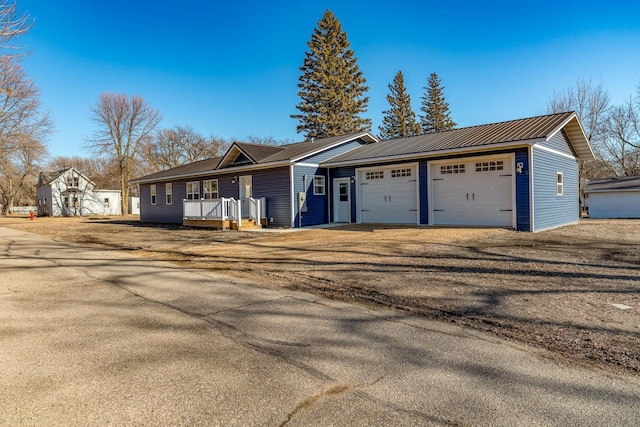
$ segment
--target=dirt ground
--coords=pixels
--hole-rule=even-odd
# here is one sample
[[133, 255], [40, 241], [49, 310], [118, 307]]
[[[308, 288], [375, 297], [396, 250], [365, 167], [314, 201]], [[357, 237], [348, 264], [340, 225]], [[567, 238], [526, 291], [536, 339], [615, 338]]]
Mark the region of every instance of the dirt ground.
[[252, 232], [222, 231], [140, 223], [136, 218], [36, 218], [35, 222], [24, 218], [0, 218], [0, 226], [7, 226], [83, 244], [92, 244], [133, 251], [141, 255], [249, 279], [265, 287], [302, 290], [339, 300], [362, 303], [379, 308], [397, 310], [466, 326], [549, 350], [558, 360], [595, 367], [622, 374], [640, 376], [640, 220], [581, 220], [580, 224], [535, 234], [499, 229], [447, 228], [354, 225], [292, 232]]

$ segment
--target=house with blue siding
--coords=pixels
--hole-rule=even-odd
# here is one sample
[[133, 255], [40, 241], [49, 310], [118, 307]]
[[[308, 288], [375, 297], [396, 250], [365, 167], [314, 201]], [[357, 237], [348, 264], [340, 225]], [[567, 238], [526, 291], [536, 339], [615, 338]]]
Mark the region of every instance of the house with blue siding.
[[423, 225], [504, 227], [524, 231], [539, 231], [575, 223], [579, 220], [578, 161], [593, 159], [593, 153], [576, 114], [569, 112], [456, 129], [449, 131], [385, 141], [380, 141], [367, 132], [275, 147], [241, 143], [234, 143], [222, 157], [198, 162], [132, 180], [140, 186], [141, 206], [141, 221], [195, 224], [216, 218], [242, 222], [245, 218], [264, 225], [299, 227], [330, 223], [382, 223]]

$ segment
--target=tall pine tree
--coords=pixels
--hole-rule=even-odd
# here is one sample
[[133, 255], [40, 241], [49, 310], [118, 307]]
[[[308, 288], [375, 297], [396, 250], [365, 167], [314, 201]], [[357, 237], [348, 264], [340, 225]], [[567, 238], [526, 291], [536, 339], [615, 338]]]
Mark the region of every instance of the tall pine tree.
[[379, 127], [380, 131], [380, 137], [383, 139], [390, 139], [418, 135], [421, 133], [421, 126], [416, 120], [416, 116], [412, 109], [410, 97], [406, 92], [403, 75], [402, 71], [398, 71], [395, 76], [392, 84], [389, 84], [390, 93], [386, 98], [390, 105], [389, 110], [384, 111], [382, 126]]
[[298, 133], [303, 132], [307, 140], [342, 135], [371, 129], [371, 120], [359, 116], [366, 111], [369, 98], [365, 94], [368, 90], [365, 79], [357, 64], [357, 60], [339, 21], [331, 11], [327, 10], [315, 29], [308, 44], [310, 50], [306, 53], [298, 83], [300, 102], [296, 107], [300, 113], [290, 116], [300, 121], [296, 129]]
[[424, 116], [421, 116], [421, 121], [423, 133], [432, 133], [454, 129], [457, 124], [450, 118], [449, 104], [445, 100], [443, 92], [444, 88], [441, 85], [441, 80], [435, 72], [430, 75], [428, 82], [428, 86], [424, 88], [426, 92], [422, 99], [421, 111], [424, 111]]

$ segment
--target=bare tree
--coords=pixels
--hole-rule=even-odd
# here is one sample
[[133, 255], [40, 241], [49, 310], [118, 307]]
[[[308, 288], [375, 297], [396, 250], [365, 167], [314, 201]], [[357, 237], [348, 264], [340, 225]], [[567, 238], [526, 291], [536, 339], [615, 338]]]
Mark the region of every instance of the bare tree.
[[97, 104], [91, 107], [92, 118], [98, 127], [97, 131], [87, 140], [88, 146], [97, 157], [107, 158], [115, 163], [117, 169], [122, 199], [122, 214], [127, 213], [129, 189], [128, 182], [131, 178], [139, 152], [140, 147], [152, 137], [152, 133], [161, 120], [161, 114], [149, 105], [139, 96], [135, 95], [129, 96], [119, 93], [102, 93], [98, 99]]
[[605, 123], [605, 133], [600, 145], [600, 149], [604, 158], [609, 162], [613, 173], [623, 176], [635, 176], [640, 175], [640, 92], [635, 99], [630, 97], [624, 104], [612, 108], [607, 116]]
[[28, 79], [19, 63], [9, 56], [0, 57], [0, 178], [3, 195], [3, 213], [7, 213], [19, 199], [20, 194], [25, 194], [26, 188], [32, 186], [33, 168], [46, 156], [46, 147], [44, 142], [54, 127], [48, 114], [41, 111], [41, 107], [38, 89], [32, 81]]
[[0, 50], [2, 50], [2, 56], [7, 56], [11, 57], [20, 55], [19, 51], [23, 48], [10, 43], [17, 37], [27, 32], [31, 27], [33, 23], [28, 14], [17, 15], [17, 1], [2, 1], [0, 4]]
[[175, 128], [158, 130], [153, 137], [144, 142], [141, 147], [141, 157], [147, 169], [147, 173], [151, 173], [162, 170], [213, 157], [219, 154], [222, 145], [222, 141], [213, 137], [207, 138], [197, 133], [190, 126], [175, 126]]
[[608, 91], [604, 89], [600, 81], [595, 83], [591, 80], [577, 79], [574, 87], [568, 87], [563, 91], [554, 93], [550, 98], [547, 105], [547, 113], [557, 113], [575, 111], [582, 125], [588, 140], [593, 148], [597, 163], [592, 165], [590, 161], [579, 161], [578, 165], [579, 177], [579, 194], [581, 199], [588, 180], [602, 175], [608, 168], [606, 158], [603, 154], [600, 144], [604, 137], [606, 115], [610, 107], [610, 101]]
[[2, 205], [2, 214], [5, 215], [10, 212], [11, 208], [17, 204], [33, 204], [35, 197], [35, 183], [39, 166], [39, 162], [46, 156], [47, 150], [45, 145], [40, 141], [25, 135], [18, 138], [16, 146], [11, 152], [0, 164], [0, 202]]

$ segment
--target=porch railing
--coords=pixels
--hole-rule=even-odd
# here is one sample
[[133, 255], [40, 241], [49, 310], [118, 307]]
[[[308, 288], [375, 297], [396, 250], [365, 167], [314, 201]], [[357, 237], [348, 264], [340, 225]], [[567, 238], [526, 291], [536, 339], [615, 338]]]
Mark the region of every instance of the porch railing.
[[[209, 219], [228, 220], [235, 220], [240, 227], [242, 224], [242, 205], [241, 201], [234, 198], [219, 198], [216, 199], [183, 200], [184, 219], [200, 219], [205, 220]], [[248, 213], [250, 218], [259, 224], [261, 219], [266, 218], [266, 198], [248, 198], [246, 200], [249, 205]]]

